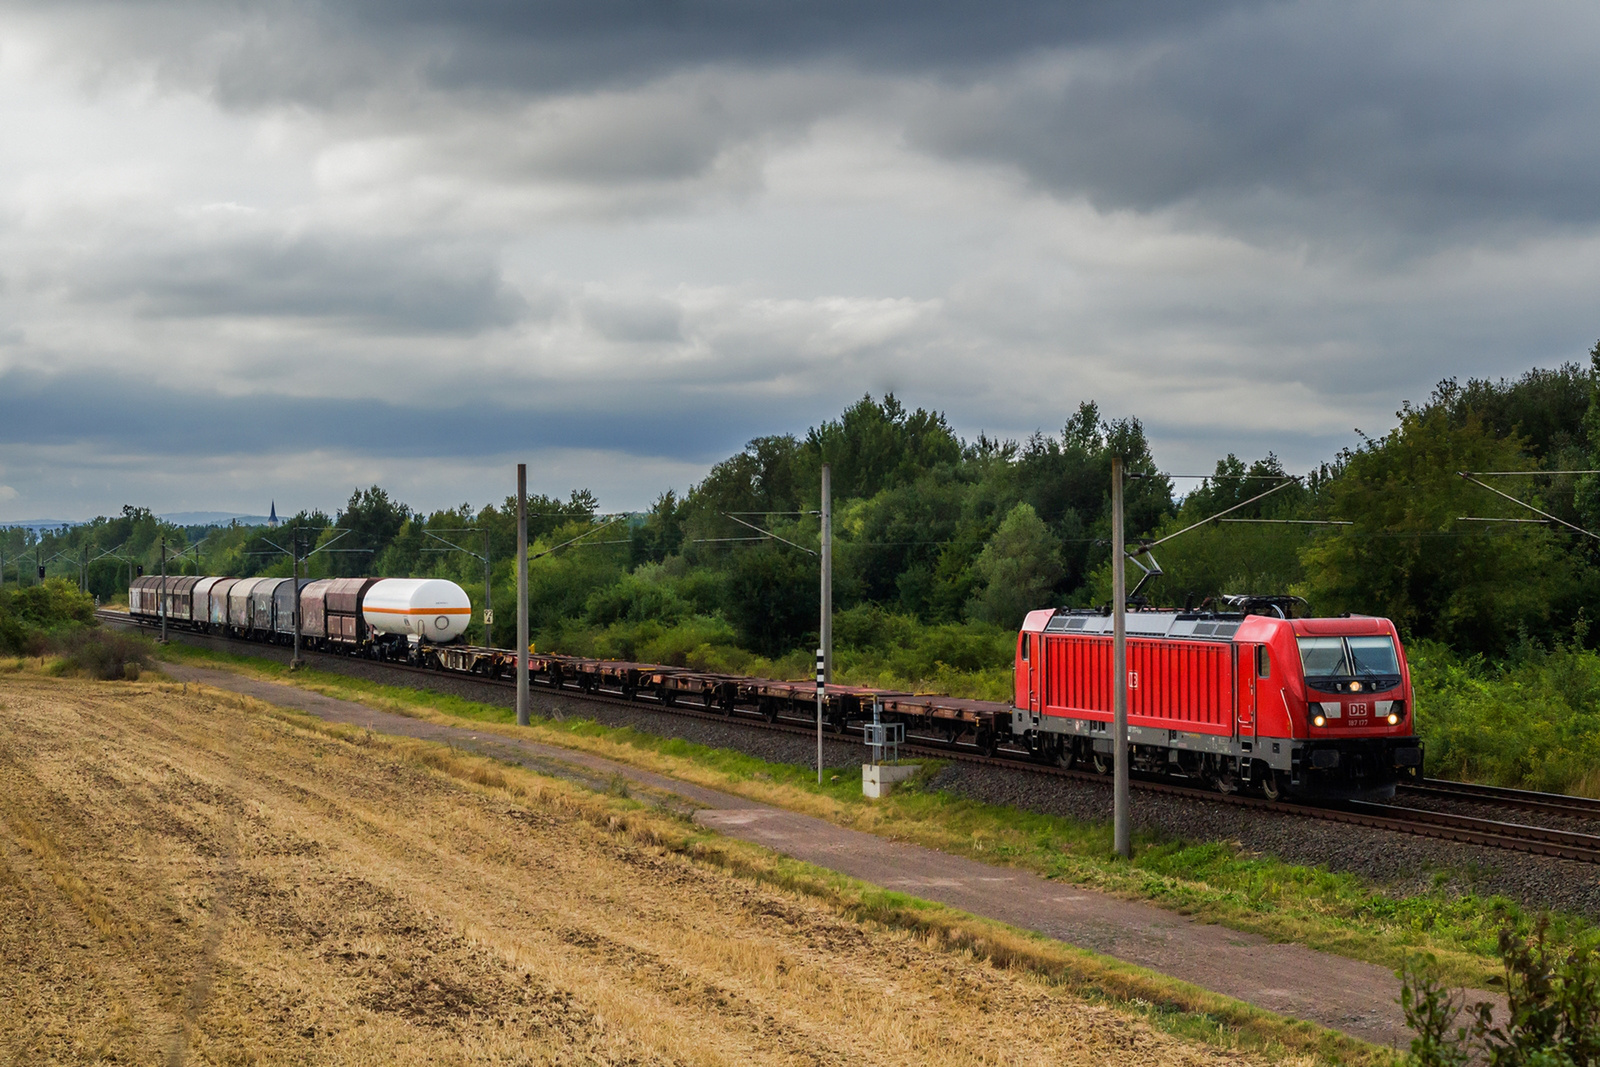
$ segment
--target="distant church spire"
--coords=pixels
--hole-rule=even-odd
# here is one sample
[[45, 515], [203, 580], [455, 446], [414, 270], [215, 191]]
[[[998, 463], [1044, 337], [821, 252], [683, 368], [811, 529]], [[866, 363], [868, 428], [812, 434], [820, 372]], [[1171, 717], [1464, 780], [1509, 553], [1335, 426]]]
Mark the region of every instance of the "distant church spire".
[[275, 528], [280, 524], [275, 509], [275, 500], [273, 500], [271, 505], [268, 523], [269, 528]]

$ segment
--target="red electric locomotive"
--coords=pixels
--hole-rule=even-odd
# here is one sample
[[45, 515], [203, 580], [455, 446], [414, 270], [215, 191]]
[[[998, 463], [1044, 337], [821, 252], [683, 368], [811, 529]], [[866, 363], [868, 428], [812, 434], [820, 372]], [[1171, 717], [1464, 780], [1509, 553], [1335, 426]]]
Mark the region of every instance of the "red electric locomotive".
[[[1423, 749], [1413, 730], [1414, 699], [1404, 652], [1392, 622], [1376, 617], [1290, 618], [1286, 598], [1241, 598], [1239, 613], [1131, 611], [1126, 614], [1130, 768], [1203, 780], [1226, 793], [1250, 786], [1272, 800], [1284, 795], [1321, 799], [1390, 797], [1401, 779], [1421, 778]], [[1103, 772], [1111, 768], [1112, 619], [1108, 613], [1043, 609], [1029, 613], [1018, 637], [1012, 732], [1038, 754], [1068, 767], [1081, 761]]]

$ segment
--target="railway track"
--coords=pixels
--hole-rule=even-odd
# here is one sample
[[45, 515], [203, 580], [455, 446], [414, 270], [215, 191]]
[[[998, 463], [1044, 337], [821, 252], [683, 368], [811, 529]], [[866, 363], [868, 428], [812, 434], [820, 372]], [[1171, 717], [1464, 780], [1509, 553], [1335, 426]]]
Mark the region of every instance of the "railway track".
[[1600, 820], [1600, 800], [1438, 779], [1427, 779], [1417, 785], [1402, 784], [1396, 794], [1470, 801], [1501, 807], [1519, 809], [1534, 812]]
[[[1525, 853], [1600, 864], [1600, 835], [1393, 804], [1350, 802], [1327, 806], [1220, 793], [1174, 781], [1134, 777], [1131, 784], [1137, 790], [1285, 815], [1315, 819]], [[1600, 819], [1600, 801], [1427, 778], [1422, 783], [1402, 785], [1396, 795], [1467, 801], [1521, 811]], [[710, 710], [679, 703], [660, 703], [651, 694], [563, 687], [556, 690], [538, 683], [538, 689], [560, 692], [567, 699], [634, 709], [648, 708], [687, 718], [727, 722], [814, 738], [815, 723], [768, 717], [752, 709]], [[908, 736], [902, 753], [993, 767], [1009, 771], [1108, 784], [1110, 776], [1041, 763], [1019, 749], [1002, 747], [996, 756], [983, 755], [971, 744]], [[361, 661], [397, 675], [449, 680], [495, 689], [515, 689], [515, 681], [372, 660]], [[170, 636], [234, 650], [260, 651], [260, 644], [217, 635], [175, 630]], [[110, 624], [146, 631], [156, 628], [119, 612], [100, 611], [96, 615]], [[350, 657], [303, 650], [302, 659], [348, 664]], [[849, 736], [832, 731], [835, 741]]]

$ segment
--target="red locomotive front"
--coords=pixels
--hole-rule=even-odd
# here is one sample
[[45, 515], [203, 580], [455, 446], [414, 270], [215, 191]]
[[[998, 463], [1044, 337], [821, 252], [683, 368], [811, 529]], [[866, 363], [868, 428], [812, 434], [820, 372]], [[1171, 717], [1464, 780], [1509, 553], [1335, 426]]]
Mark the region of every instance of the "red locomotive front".
[[[1311, 798], [1378, 798], [1391, 796], [1399, 779], [1421, 776], [1422, 748], [1414, 733], [1411, 681], [1397, 632], [1389, 620], [1365, 617], [1292, 619], [1277, 605], [1270, 614], [1136, 611], [1126, 614], [1130, 767], [1141, 772], [1191, 776], [1226, 792], [1248, 786], [1273, 799], [1285, 793]], [[1110, 769], [1112, 701], [1112, 619], [1108, 614], [1049, 610], [1030, 613], [1018, 637], [1013, 733], [1026, 738], [1031, 749], [1066, 766], [1083, 761], [1102, 771]]]

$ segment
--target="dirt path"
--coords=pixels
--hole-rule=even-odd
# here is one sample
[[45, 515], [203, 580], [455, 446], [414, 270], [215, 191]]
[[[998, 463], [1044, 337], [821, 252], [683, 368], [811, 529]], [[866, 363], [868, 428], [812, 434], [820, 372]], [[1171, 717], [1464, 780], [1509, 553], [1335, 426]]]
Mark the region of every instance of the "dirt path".
[[[255, 1063], [395, 1064], [668, 1063], [1054, 1063], [1224, 1064], [1242, 1059], [1176, 1039], [1023, 973], [999, 970], [910, 935], [865, 929], [825, 907], [598, 828], [576, 815], [573, 789], [555, 782], [518, 804], [414, 766], [379, 746], [338, 743], [210, 696], [138, 685], [77, 683], [10, 677], [0, 680], [0, 1028], [0, 1063]], [[527, 753], [581, 775], [595, 772], [567, 754]], [[244, 690], [255, 685], [227, 674], [212, 680]]]
[[[1411, 1040], [1398, 1005], [1399, 983], [1388, 969], [1191, 920], [1170, 912], [1053, 882], [1028, 872], [987, 864], [838, 827], [823, 821], [572, 751], [408, 718], [287, 686], [188, 665], [168, 668], [173, 676], [232, 689], [325, 718], [412, 737], [447, 742], [499, 758], [539, 763], [602, 782], [619, 775], [644, 788], [679, 795], [698, 807], [695, 819], [732, 836], [766, 845], [798, 859], [1092, 949], [1292, 1017], [1304, 1019], [1375, 1043], [1403, 1047]], [[1487, 992], [1476, 992], [1472, 999], [1500, 999]]]

